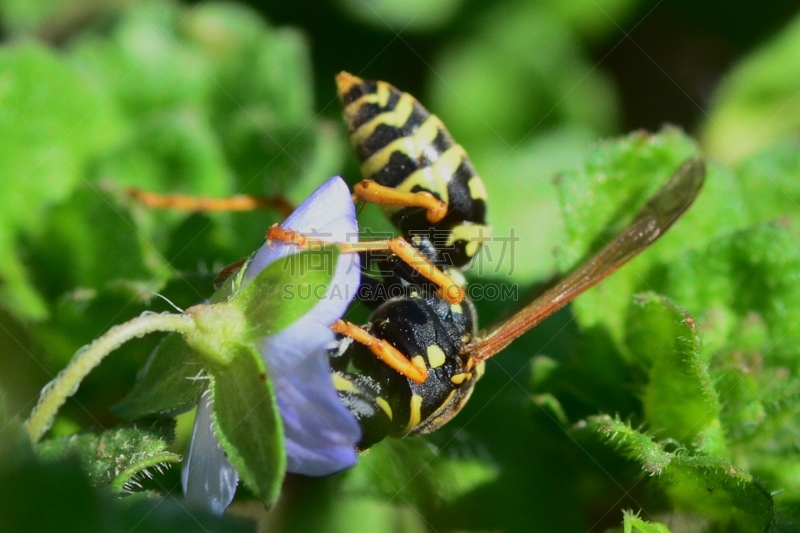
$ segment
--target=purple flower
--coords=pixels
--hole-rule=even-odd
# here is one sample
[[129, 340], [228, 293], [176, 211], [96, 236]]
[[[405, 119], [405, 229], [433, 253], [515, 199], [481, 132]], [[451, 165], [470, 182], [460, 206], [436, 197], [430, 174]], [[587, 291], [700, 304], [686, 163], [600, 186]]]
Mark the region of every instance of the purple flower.
[[[284, 430], [287, 459], [287, 471], [312, 476], [324, 476], [352, 467], [357, 459], [355, 448], [361, 437], [360, 427], [351, 412], [343, 405], [332, 383], [327, 351], [335, 336], [329, 326], [344, 314], [360, 283], [360, 270], [357, 255], [340, 254], [332, 279], [325, 296], [306, 314], [286, 329], [262, 339], [257, 346], [266, 366], [276, 395]], [[184, 460], [182, 476], [185, 499], [221, 515], [232, 499], [240, 476], [222, 451], [212, 426], [210, 393], [207, 388], [200, 397], [191, 441]], [[349, 189], [341, 178], [335, 176], [323, 184], [287, 218], [281, 226], [331, 242], [347, 242], [356, 238], [357, 230], [355, 211]], [[296, 246], [273, 243], [261, 247], [246, 267], [244, 284], [251, 280], [272, 262], [297, 251]]]

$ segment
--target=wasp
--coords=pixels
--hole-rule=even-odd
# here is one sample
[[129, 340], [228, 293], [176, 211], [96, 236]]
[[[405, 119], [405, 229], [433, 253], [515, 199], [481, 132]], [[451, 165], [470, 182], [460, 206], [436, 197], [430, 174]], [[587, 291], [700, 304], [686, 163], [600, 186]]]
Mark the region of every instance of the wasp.
[[[373, 246], [367, 244], [361, 264], [379, 263], [380, 279], [362, 275], [362, 289], [379, 285], [400, 288], [400, 296], [359, 299], [373, 311], [363, 328], [340, 320], [333, 327], [339, 334], [338, 345], [329, 352], [334, 382], [341, 398], [360, 422], [364, 435], [359, 447], [364, 449], [388, 436], [420, 435], [434, 431], [454, 417], [466, 403], [485, 368], [485, 361], [586, 290], [608, 276], [654, 242], [686, 211], [702, 188], [706, 165], [697, 158], [684, 163], [623, 231], [583, 265], [509, 319], [479, 331], [474, 305], [465, 295], [465, 283], [461, 271], [475, 256], [490, 233], [486, 222], [487, 192], [462, 146], [456, 143], [440, 120], [424, 108], [414, 97], [382, 81], [368, 81], [344, 72], [337, 76], [338, 95], [344, 107], [343, 115], [364, 180], [354, 188], [354, 198], [381, 204], [403, 237]], [[369, 291], [368, 295], [391, 295], [394, 291]], [[391, 253], [375, 258], [375, 250], [384, 249]], [[287, 239], [278, 232], [269, 236]]]
[[[340, 243], [343, 253], [361, 253], [362, 281], [357, 298], [372, 311], [366, 324], [359, 326], [339, 319], [331, 328], [337, 333], [337, 343], [329, 352], [333, 381], [340, 397], [360, 423], [364, 434], [358, 448], [365, 449], [387, 437], [426, 434], [439, 428], [461, 411], [485, 369], [485, 361], [505, 349], [511, 342], [624, 265], [663, 235], [687, 210], [701, 190], [705, 177], [705, 163], [697, 157], [684, 162], [623, 230], [593, 256], [513, 316], [480, 330], [474, 305], [466, 295], [466, 284], [462, 272], [488, 238], [486, 189], [462, 146], [456, 143], [440, 120], [424, 108], [417, 99], [383, 81], [368, 81], [342, 71], [336, 81], [351, 144], [358, 159], [363, 180], [354, 187], [354, 200], [379, 203], [402, 237], [372, 242]], [[266, 238], [307, 247], [318, 243], [315, 238], [273, 225]], [[284, 202], [247, 200], [245, 204], [285, 208]], [[140, 196], [138, 200], [160, 207], [176, 207], [171, 199], [157, 199], [155, 204]], [[221, 277], [231, 274], [241, 263], [226, 268]], [[241, 209], [241, 197], [233, 209]]]

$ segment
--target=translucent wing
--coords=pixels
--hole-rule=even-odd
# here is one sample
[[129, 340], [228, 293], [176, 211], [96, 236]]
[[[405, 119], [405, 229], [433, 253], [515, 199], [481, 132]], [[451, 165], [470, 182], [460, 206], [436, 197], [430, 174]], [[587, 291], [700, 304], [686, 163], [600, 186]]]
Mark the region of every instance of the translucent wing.
[[475, 341], [465, 347], [465, 354], [476, 362], [482, 361], [496, 354], [521, 335], [535, 326], [576, 297], [618, 269], [658, 239], [690, 206], [701, 189], [705, 176], [705, 163], [700, 159], [691, 159], [682, 165], [671, 178], [648, 202], [625, 229], [590, 259], [575, 270], [559, 283], [510, 318], [492, 326], [477, 337]]

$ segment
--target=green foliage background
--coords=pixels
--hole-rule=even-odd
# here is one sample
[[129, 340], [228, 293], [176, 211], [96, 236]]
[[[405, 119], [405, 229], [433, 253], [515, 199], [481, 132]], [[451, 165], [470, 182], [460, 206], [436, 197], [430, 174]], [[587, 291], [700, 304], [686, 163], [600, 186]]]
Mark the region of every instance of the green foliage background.
[[[789, 0], [724, 8], [713, 2], [626, 0], [571, 1], [357, 0], [228, 3], [155, 0], [2, 0], [0, 62], [0, 531], [607, 531], [796, 531], [800, 526], [800, 245], [800, 16]], [[489, 217], [495, 236], [518, 236], [511, 257], [501, 241], [492, 242], [468, 275], [475, 286], [519, 286], [521, 296], [586, 258], [616, 232], [687, 156], [702, 154], [710, 160], [707, 184], [696, 204], [661, 242], [495, 358], [467, 407], [452, 423], [429, 437], [383, 442], [362, 456], [356, 469], [323, 480], [288, 476], [278, 505], [268, 513], [242, 488], [226, 517], [219, 520], [182, 505], [177, 464], [188, 437], [192, 416], [125, 427], [109, 408], [127, 394], [158, 338], [143, 339], [124, 347], [89, 376], [59, 417], [48, 441], [33, 452], [20, 428], [44, 384], [84, 345], [112, 326], [146, 311], [171, 310], [160, 294], [183, 309], [210, 296], [215, 271], [260, 247], [266, 227], [281, 219], [275, 211], [204, 215], [146, 210], [125, 198], [125, 187], [204, 196], [283, 193], [297, 204], [332, 174], [360, 179], [339, 120], [332, 75], [341, 70], [388, 81], [418, 96], [469, 152], [490, 193]], [[510, 302], [476, 301], [483, 326], [500, 315]], [[378, 210], [367, 207], [360, 222], [376, 231], [390, 228]]]

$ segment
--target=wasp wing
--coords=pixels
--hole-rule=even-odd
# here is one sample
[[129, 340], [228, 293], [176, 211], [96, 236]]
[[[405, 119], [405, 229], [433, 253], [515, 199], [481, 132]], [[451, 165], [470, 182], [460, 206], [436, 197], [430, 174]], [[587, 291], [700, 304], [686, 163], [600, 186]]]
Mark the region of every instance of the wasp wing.
[[705, 164], [703, 160], [695, 158], [685, 162], [637, 214], [629, 225], [590, 259], [581, 265], [555, 286], [547, 291], [510, 318], [491, 327], [478, 335], [477, 339], [465, 347], [465, 353], [476, 363], [487, 359], [500, 351], [517, 338], [594, 285], [618, 269], [654, 242], [676, 222], [692, 203], [701, 189], [705, 176]]

